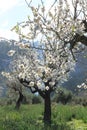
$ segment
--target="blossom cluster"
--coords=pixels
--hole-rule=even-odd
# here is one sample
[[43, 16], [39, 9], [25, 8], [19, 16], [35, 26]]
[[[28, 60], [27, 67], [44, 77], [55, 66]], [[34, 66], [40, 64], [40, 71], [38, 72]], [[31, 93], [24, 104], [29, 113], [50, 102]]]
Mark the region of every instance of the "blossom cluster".
[[77, 88], [82, 89], [87, 89], [87, 79], [86, 82], [83, 83], [79, 85], [77, 85]]
[[[56, 82], [60, 82], [66, 80], [68, 78], [68, 74], [71, 68], [71, 71], [76, 63], [73, 62], [72, 55], [70, 55], [68, 49], [66, 48], [65, 50], [62, 45], [58, 44], [55, 46], [57, 46], [59, 50], [56, 50], [55, 53], [52, 49], [52, 51], [46, 50], [42, 50], [42, 58], [39, 58], [38, 55], [40, 55], [38, 50], [38, 52], [33, 48], [28, 48], [28, 50], [25, 50], [23, 54], [21, 55], [19, 52], [18, 58], [13, 61], [13, 72], [15, 77], [21, 79], [29, 81], [28, 87], [35, 87], [35, 85], [38, 86], [39, 89], [44, 90], [48, 90], [55, 87]], [[49, 47], [50, 49], [50, 45], [49, 43]]]

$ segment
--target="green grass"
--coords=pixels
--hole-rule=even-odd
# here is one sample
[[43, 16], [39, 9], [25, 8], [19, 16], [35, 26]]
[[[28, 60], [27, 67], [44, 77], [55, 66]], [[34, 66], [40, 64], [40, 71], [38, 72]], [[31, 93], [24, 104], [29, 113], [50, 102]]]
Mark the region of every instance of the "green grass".
[[71, 130], [87, 130], [87, 124], [85, 124], [82, 120], [78, 120], [74, 119], [66, 124], [68, 124], [69, 127], [70, 125]]
[[52, 107], [52, 123], [51, 127], [45, 127], [43, 121], [42, 122], [43, 116], [43, 110], [44, 106], [39, 104], [37, 105], [22, 105], [19, 111], [16, 111], [14, 108], [14, 106], [4, 106], [0, 107], [0, 130], [87, 130], [87, 107], [77, 106], [61, 105], [53, 104]]

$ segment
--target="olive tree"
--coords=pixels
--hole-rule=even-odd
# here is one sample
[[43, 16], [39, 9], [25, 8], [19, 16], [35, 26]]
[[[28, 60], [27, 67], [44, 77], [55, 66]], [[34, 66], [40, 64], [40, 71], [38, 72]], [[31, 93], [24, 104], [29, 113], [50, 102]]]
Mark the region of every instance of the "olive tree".
[[16, 104], [15, 107], [17, 110], [19, 109], [21, 104], [25, 98], [24, 92], [26, 91], [24, 87], [19, 81], [20, 80], [16, 80], [18, 79], [14, 77], [8, 73], [4, 72], [2, 72], [2, 75], [6, 77], [7, 77], [6, 84], [6, 85], [8, 89], [8, 97], [9, 97], [11, 101], [15, 99]]
[[[18, 93], [16, 95], [19, 98], [16, 100], [16, 104], [15, 107], [16, 109], [19, 109], [21, 104], [23, 102], [23, 99], [25, 99], [25, 96], [23, 95], [23, 91], [24, 89], [23, 89], [23, 85], [22, 84], [21, 85], [20, 82], [15, 79], [14, 81], [12, 80], [12, 81], [10, 81], [7, 83], [7, 85], [9, 88], [10, 89], [9, 95], [11, 95], [12, 93], [13, 92], [13, 97], [15, 95], [15, 93]], [[14, 91], [13, 91], [14, 90]], [[17, 95], [18, 95], [18, 96]]]
[[[10, 73], [10, 75], [14, 75], [15, 78], [19, 80], [21, 84], [30, 89], [32, 93], [34, 93], [38, 92], [38, 93], [44, 100], [44, 117], [43, 119], [45, 123], [51, 123], [51, 93], [56, 90], [57, 87], [60, 82], [62, 82], [68, 78], [70, 70], [74, 69], [75, 61], [75, 55], [73, 54], [73, 50], [77, 50], [79, 48], [75, 48], [76, 43], [82, 43], [86, 45], [87, 45], [87, 38], [85, 34], [87, 28], [86, 17], [87, 13], [87, 9], [86, 8], [87, 4], [86, 0], [72, 0], [72, 3], [67, 0], [55, 0], [48, 10], [46, 7], [43, 1], [41, 0], [41, 4], [40, 4], [36, 7], [32, 5], [32, 1], [29, 3], [25, 0], [28, 6], [32, 13], [32, 17], [28, 15], [28, 20], [24, 21], [26, 22], [16, 23], [18, 24], [11, 29], [16, 32], [19, 36], [21, 43], [19, 42], [15, 45], [18, 45], [21, 49], [25, 49], [24, 53], [23, 54], [19, 53], [19, 55], [16, 60], [13, 61], [12, 68], [12, 73]], [[23, 42], [23, 41], [27, 41], [28, 42]]]

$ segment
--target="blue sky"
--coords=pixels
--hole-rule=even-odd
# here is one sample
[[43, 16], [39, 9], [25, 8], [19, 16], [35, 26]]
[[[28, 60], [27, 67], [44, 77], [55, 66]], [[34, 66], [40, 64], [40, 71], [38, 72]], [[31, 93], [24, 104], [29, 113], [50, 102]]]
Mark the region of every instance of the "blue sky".
[[[0, 0], [0, 37], [4, 37], [10, 39], [16, 39], [18, 38], [17, 35], [10, 31], [11, 28], [15, 25], [16, 25], [17, 22], [20, 22], [26, 20], [28, 15], [31, 15], [31, 13], [28, 7], [25, 2], [25, 0]], [[48, 9], [48, 6], [50, 6], [52, 0], [44, 0], [45, 3]], [[33, 1], [33, 5], [38, 5], [36, 4], [40, 3], [40, 0], [32, 0]], [[29, 2], [31, 0], [26, 0]]]

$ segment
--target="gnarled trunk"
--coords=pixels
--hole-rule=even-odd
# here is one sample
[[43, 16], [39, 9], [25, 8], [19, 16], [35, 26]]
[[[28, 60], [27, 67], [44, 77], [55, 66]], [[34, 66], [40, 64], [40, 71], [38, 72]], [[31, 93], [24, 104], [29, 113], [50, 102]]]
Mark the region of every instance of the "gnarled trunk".
[[51, 124], [51, 102], [50, 93], [46, 93], [44, 100], [44, 123], [47, 124]]
[[18, 109], [19, 109], [24, 97], [22, 93], [20, 91], [19, 93], [19, 97], [16, 103], [16, 104], [15, 108]]

